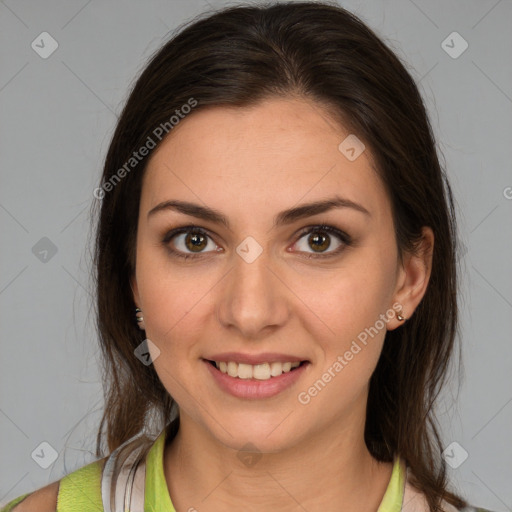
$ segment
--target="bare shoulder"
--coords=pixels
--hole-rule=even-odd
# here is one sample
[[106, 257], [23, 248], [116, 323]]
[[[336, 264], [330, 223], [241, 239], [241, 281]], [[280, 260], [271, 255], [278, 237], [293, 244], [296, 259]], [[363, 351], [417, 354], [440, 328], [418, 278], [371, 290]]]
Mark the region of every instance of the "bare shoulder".
[[59, 487], [60, 481], [56, 481], [32, 493], [12, 509], [12, 512], [56, 512]]

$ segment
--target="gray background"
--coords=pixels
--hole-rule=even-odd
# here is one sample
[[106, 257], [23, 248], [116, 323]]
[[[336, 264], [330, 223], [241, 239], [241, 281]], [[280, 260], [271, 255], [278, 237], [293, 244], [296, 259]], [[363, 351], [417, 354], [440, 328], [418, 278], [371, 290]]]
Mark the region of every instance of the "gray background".
[[[40, 487], [95, 459], [93, 449], [102, 402], [92, 313], [89, 271], [89, 210], [106, 150], [127, 90], [150, 55], [168, 38], [168, 31], [202, 11], [234, 3], [195, 0], [109, 1], [0, 1], [1, 66], [0, 87], [1, 124], [0, 129], [1, 180], [0, 197], [1, 254], [0, 281], [1, 356], [0, 363], [0, 504]], [[443, 394], [439, 417], [445, 446], [457, 441], [454, 453], [460, 460], [464, 449], [470, 456], [455, 469], [449, 468], [450, 481], [474, 503], [498, 511], [512, 510], [512, 388], [511, 384], [512, 272], [512, 143], [512, 4], [510, 0], [434, 1], [419, 0], [355, 1], [339, 2], [364, 19], [406, 60], [423, 93], [457, 199], [461, 241], [465, 247], [461, 300], [464, 366], [464, 380], [459, 394], [455, 379]], [[43, 60], [30, 45], [45, 30], [59, 43], [55, 53]], [[441, 44], [455, 30], [470, 45], [462, 55], [452, 59]], [[51, 462], [51, 449], [41, 442], [48, 442], [58, 458], [45, 470], [35, 460]], [[460, 51], [462, 41], [447, 39], [452, 52]]]

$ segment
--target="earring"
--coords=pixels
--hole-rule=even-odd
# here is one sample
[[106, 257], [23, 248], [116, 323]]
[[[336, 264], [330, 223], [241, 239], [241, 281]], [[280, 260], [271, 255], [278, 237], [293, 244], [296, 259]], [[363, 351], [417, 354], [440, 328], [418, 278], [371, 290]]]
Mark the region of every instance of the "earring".
[[397, 319], [400, 321], [405, 321], [406, 319], [407, 318], [402, 315], [402, 312], [404, 311], [400, 310], [400, 313], [397, 314]]
[[143, 324], [142, 325], [143, 319], [142, 311], [141, 309], [137, 307], [135, 310], [135, 314], [137, 323], [139, 324], [139, 328], [142, 330], [146, 329], [145, 328]]

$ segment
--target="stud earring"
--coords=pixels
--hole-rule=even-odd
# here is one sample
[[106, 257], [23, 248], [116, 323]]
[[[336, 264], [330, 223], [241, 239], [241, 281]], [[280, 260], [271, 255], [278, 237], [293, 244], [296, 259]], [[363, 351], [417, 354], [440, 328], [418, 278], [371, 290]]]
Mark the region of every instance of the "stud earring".
[[142, 311], [141, 309], [137, 307], [135, 310], [135, 312], [136, 320], [141, 330], [144, 330], [145, 328], [143, 324], [143, 316]]
[[404, 311], [400, 310], [400, 313], [397, 314], [397, 319], [400, 321], [405, 321], [406, 319], [407, 318], [402, 315], [402, 312]]

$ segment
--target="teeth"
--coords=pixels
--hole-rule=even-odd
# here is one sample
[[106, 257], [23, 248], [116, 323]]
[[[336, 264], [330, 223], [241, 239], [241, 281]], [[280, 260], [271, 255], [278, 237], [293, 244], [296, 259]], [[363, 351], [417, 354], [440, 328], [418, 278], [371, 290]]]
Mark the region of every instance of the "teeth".
[[278, 362], [273, 362], [272, 364], [271, 362], [270, 370], [271, 376], [274, 377], [281, 375], [282, 371], [282, 364]]
[[253, 368], [251, 365], [245, 364], [240, 363], [239, 365], [238, 363], [238, 377], [242, 379], [251, 379], [253, 376]]
[[271, 375], [270, 368], [270, 364], [268, 363], [262, 363], [264, 364], [259, 364], [254, 366], [253, 369], [253, 376], [255, 379], [262, 380], [266, 380], [270, 379]]
[[276, 377], [284, 373], [290, 372], [290, 370], [299, 366], [301, 362], [287, 362], [283, 363], [279, 362], [265, 363], [255, 365], [251, 365], [242, 363], [238, 363], [231, 361], [227, 362], [219, 361], [221, 362], [215, 361], [215, 365], [222, 373], [226, 373], [232, 377], [237, 377], [241, 379], [247, 379], [268, 380], [272, 377]]
[[238, 367], [237, 363], [233, 362], [229, 362], [227, 366], [227, 373], [232, 377], [237, 377], [238, 375]]

